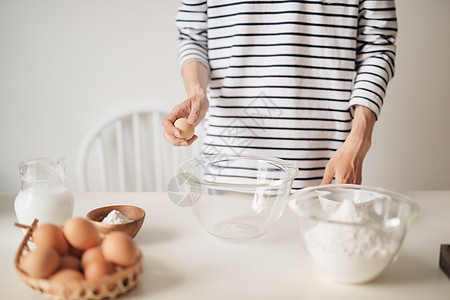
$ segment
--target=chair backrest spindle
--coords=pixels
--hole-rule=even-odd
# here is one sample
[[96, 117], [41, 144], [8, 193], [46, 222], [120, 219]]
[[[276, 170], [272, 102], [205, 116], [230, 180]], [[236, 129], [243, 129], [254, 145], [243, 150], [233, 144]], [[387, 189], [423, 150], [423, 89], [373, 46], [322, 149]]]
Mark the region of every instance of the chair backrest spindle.
[[119, 185], [119, 191], [124, 193], [126, 189], [125, 162], [124, 145], [122, 127], [122, 121], [120, 120], [115, 123], [115, 124], [116, 146], [118, 175]]
[[[96, 140], [97, 146], [97, 152], [99, 165], [100, 181], [103, 191], [107, 191], [108, 189], [107, 175], [106, 162], [106, 158], [103, 143], [103, 137], [101, 133], [97, 138]], [[87, 185], [87, 190], [89, 190], [89, 188]]]
[[155, 184], [155, 191], [163, 191], [162, 175], [163, 170], [162, 166], [163, 164], [162, 160], [161, 139], [161, 123], [160, 112], [154, 111], [152, 114], [152, 129], [153, 141], [154, 167], [154, 171], [153, 173], [155, 178], [153, 179]]
[[136, 192], [143, 192], [143, 184], [142, 161], [142, 145], [141, 140], [140, 121], [140, 117], [138, 113], [132, 115], [133, 138], [134, 152], [134, 158], [135, 180], [135, 184]]

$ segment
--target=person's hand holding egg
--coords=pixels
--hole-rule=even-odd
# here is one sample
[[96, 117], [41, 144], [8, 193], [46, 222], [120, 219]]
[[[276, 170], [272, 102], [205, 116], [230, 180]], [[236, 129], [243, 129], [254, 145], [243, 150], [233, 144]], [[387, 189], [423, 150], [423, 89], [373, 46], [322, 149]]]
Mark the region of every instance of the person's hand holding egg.
[[[195, 129], [202, 121], [204, 119], [209, 107], [209, 102], [203, 88], [195, 88], [189, 93], [189, 98], [184, 101], [173, 108], [163, 121], [162, 124], [164, 128], [163, 136], [168, 142], [174, 146], [189, 146], [197, 140], [198, 136], [194, 134]], [[205, 89], [206, 87], [206, 81], [205, 83]]]

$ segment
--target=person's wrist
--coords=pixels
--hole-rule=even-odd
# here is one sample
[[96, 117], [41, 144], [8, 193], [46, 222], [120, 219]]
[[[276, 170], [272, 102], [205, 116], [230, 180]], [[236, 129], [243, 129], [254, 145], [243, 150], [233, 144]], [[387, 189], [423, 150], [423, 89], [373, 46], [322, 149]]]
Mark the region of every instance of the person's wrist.
[[206, 91], [199, 85], [198, 85], [190, 87], [187, 91], [188, 97], [191, 98], [197, 97], [206, 98]]
[[354, 149], [358, 151], [361, 155], [365, 156], [369, 150], [371, 146], [372, 135], [373, 129], [376, 119], [375, 114], [369, 109], [363, 106], [357, 105], [355, 107], [355, 112], [351, 130], [347, 138], [346, 142]]
[[355, 153], [355, 156], [358, 156], [364, 158], [368, 152], [371, 146], [371, 138], [363, 134], [360, 134], [360, 132], [351, 132], [347, 138], [345, 142], [346, 146], [347, 146], [346, 149], [350, 149], [351, 152]]
[[209, 102], [205, 90], [200, 87], [190, 90], [192, 92], [188, 93], [191, 110], [188, 119], [188, 123], [194, 126], [197, 126], [199, 122], [203, 119], [209, 107]]

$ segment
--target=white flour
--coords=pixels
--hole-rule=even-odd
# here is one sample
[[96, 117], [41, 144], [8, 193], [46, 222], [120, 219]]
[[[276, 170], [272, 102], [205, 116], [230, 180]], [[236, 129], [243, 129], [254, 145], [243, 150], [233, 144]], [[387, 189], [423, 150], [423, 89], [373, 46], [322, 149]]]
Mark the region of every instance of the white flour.
[[133, 221], [129, 219], [117, 210], [112, 210], [102, 221], [102, 223], [111, 224], [122, 224], [131, 222]]
[[[304, 234], [305, 243], [308, 250], [317, 264], [329, 274], [337, 280], [350, 283], [355, 283], [367, 281], [372, 279], [382, 272], [392, 259], [398, 249], [399, 241], [394, 235], [394, 233], [378, 228], [354, 225], [343, 225], [324, 222], [320, 222], [319, 224], [307, 230]], [[328, 219], [334, 221], [357, 223], [366, 223], [372, 221], [376, 221], [381, 217], [374, 213], [369, 213], [363, 210], [358, 210], [352, 201], [343, 201], [336, 213], [332, 214]]]

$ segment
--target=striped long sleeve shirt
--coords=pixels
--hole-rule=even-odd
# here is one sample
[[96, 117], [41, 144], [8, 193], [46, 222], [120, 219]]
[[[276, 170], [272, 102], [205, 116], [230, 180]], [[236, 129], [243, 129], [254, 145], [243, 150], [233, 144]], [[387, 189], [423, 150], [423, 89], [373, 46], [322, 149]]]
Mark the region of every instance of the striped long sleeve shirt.
[[184, 0], [180, 5], [176, 22], [179, 32], [179, 58], [181, 66], [192, 60], [198, 60], [210, 70], [210, 80], [207, 91], [210, 107], [205, 119], [204, 154], [266, 155], [290, 161], [299, 168], [300, 173], [294, 182], [293, 189], [320, 184], [327, 163], [335, 151], [342, 145], [351, 129], [353, 105], [362, 105], [370, 109], [378, 116], [383, 103], [388, 82], [394, 76], [395, 44], [397, 25], [394, 1], [370, 0], [304, 0]]

